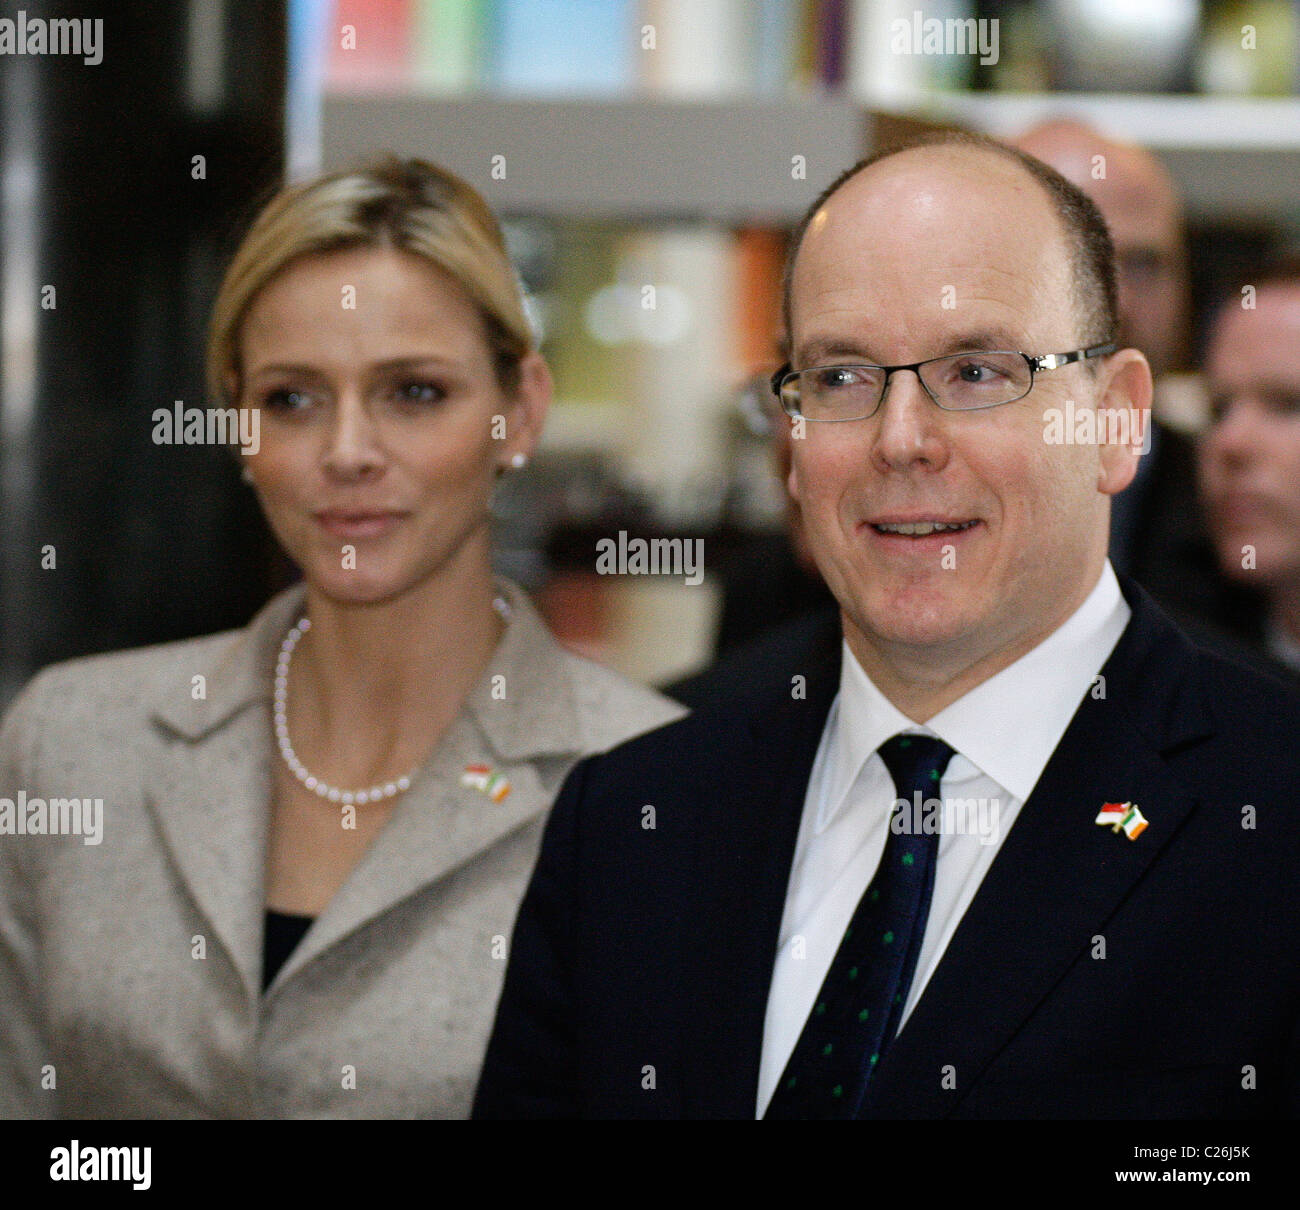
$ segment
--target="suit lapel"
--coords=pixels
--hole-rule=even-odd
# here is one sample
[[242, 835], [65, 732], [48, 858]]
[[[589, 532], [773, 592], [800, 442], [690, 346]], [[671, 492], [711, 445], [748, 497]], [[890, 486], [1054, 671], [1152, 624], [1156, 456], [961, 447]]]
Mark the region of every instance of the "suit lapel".
[[[1193, 788], [1178, 784], [1162, 754], [1210, 733], [1209, 715], [1189, 680], [1194, 649], [1158, 615], [1145, 594], [1126, 585], [1134, 616], [1103, 671], [1107, 697], [1086, 697], [1013, 825], [920, 1000], [873, 1081], [865, 1117], [939, 1117], [951, 1114], [996, 1056], [1082, 954], [1197, 804]], [[1103, 802], [1135, 801], [1150, 824], [1134, 841], [1093, 822]], [[950, 1066], [956, 1088], [943, 1088], [944, 1070]]]
[[[463, 712], [443, 736], [429, 763], [422, 769], [360, 861], [278, 973], [268, 992], [273, 994], [314, 958], [403, 900], [451, 876], [508, 835], [543, 816], [557, 787], [544, 786], [532, 762], [503, 763]], [[485, 764], [508, 780], [509, 792], [502, 802], [462, 780], [468, 766]]]
[[[564, 772], [584, 750], [582, 725], [565, 656], [521, 590], [504, 581], [497, 585], [510, 606], [511, 620], [489, 662], [462, 708], [363, 857], [279, 972], [267, 993], [272, 994], [317, 956], [403, 900], [452, 875], [512, 833], [541, 818], [549, 808]], [[508, 791], [499, 802], [473, 782], [470, 766], [485, 767], [508, 782]]]
[[829, 709], [838, 688], [840, 649], [838, 616], [818, 628], [797, 671], [806, 678], [806, 697], [796, 697], [788, 680], [758, 702], [749, 721], [736, 720], [745, 733], [738, 745], [717, 744], [718, 753], [733, 753], [723, 766], [708, 770], [714, 800], [692, 804], [701, 821], [691, 856], [699, 895], [684, 950], [691, 1009], [708, 1015], [708, 1028], [687, 1022], [682, 1031], [684, 1114], [688, 1117], [752, 1118], [755, 1113], [766, 1009], [791, 865], [811, 769]]
[[215, 935], [205, 938], [208, 950], [217, 942], [225, 948], [243, 983], [247, 1001], [252, 1005], [260, 991], [266, 852], [266, 804], [270, 795], [269, 739], [262, 713], [250, 708], [229, 722], [204, 743], [192, 746], [180, 742], [169, 746], [156, 766], [149, 771], [145, 800], [177, 875]]
[[[145, 802], [178, 876], [201, 914], [210, 922], [215, 938], [226, 950], [243, 983], [247, 1002], [254, 1007], [260, 994], [264, 920], [267, 811], [270, 794], [271, 739], [265, 711], [278, 643], [301, 609], [303, 591], [295, 585], [270, 601], [244, 631], [227, 636], [204, 665], [183, 668], [152, 704], [152, 716], [163, 737], [162, 753], [156, 765], [146, 770]], [[202, 677], [203, 696], [195, 698], [197, 677]]]

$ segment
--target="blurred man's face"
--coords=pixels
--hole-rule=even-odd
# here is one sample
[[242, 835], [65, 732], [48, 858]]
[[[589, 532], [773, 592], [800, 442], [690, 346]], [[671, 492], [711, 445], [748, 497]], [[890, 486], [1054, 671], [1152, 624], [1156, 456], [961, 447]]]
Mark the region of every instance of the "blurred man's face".
[[[1027, 650], [1067, 618], [1095, 583], [1107, 549], [1108, 495], [1126, 486], [1136, 469], [1136, 454], [1127, 446], [1052, 444], [1045, 437], [1045, 409], [1094, 408], [1113, 378], [1113, 357], [1094, 375], [1078, 363], [1038, 375], [1028, 396], [988, 410], [950, 413], [935, 405], [912, 372], [895, 373], [877, 413], [863, 420], [806, 424], [804, 436], [793, 441], [790, 491], [800, 505], [815, 560], [844, 611], [846, 636], [856, 653], [939, 655], [968, 667], [1001, 652]], [[791, 354], [795, 369], [856, 363], [898, 364], [969, 350], [1014, 350], [1039, 355], [1078, 349], [1096, 334], [1080, 331], [1063, 236], [1045, 193], [1018, 165], [988, 151], [943, 147], [905, 151], [865, 170], [838, 191], [811, 222], [796, 260], [791, 299]], [[1142, 377], [1146, 363], [1130, 352]]]
[[1164, 373], [1179, 359], [1186, 321], [1186, 288], [1180, 224], [1172, 200], [1163, 193], [1153, 193], [1140, 182], [1121, 173], [1093, 184], [1092, 193], [1107, 222], [1115, 246], [1121, 343], [1139, 348], [1147, 355], [1156, 373]]
[[1183, 357], [1188, 317], [1188, 297], [1181, 206], [1168, 177], [1154, 157], [1140, 148], [1116, 143], [1085, 127], [1069, 122], [1046, 123], [1016, 141], [1016, 145], [1046, 162], [1092, 198], [1105, 219], [1115, 245], [1121, 345], [1131, 345], [1143, 351], [1157, 376], [1175, 367]]
[[1229, 303], [1217, 317], [1207, 357], [1206, 374], [1212, 400], [1214, 422], [1202, 438], [1200, 450], [1200, 484], [1222, 569], [1234, 579], [1272, 589], [1300, 589], [1300, 282], [1296, 283], [1260, 287], [1254, 310], [1244, 310], [1237, 301]]

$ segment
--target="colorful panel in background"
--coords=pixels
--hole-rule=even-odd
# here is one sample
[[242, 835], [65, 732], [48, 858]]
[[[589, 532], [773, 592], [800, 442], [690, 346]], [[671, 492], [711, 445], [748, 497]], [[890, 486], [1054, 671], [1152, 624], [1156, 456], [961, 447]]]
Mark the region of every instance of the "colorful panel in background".
[[638, 3], [634, 0], [504, 0], [492, 6], [489, 58], [490, 87], [502, 94], [555, 95], [591, 95], [627, 93], [633, 88], [636, 77]]
[[330, 32], [328, 87], [342, 91], [371, 92], [406, 92], [411, 86], [410, 70], [413, 0], [335, 0]]
[[413, 13], [411, 87], [417, 90], [431, 92], [471, 92], [481, 88], [485, 79], [490, 30], [496, 5], [490, 0], [416, 0]]
[[463, 94], [484, 91], [506, 96], [769, 95], [834, 87], [844, 82], [851, 17], [851, 0], [291, 0], [298, 8], [315, 10], [325, 31], [329, 90], [337, 92], [415, 92]]

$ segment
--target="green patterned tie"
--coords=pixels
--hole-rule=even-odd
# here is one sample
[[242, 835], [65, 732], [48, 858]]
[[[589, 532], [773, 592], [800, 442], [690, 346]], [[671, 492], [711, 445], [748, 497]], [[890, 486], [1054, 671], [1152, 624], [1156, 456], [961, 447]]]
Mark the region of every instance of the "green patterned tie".
[[890, 831], [878, 869], [856, 909], [764, 1117], [771, 1118], [849, 1119], [857, 1116], [871, 1076], [898, 1029], [924, 935], [933, 888], [939, 841], [937, 830], [918, 836], [900, 828], [924, 813], [910, 811], [915, 795], [934, 800], [953, 750], [935, 737], [903, 734], [889, 739], [879, 750], [907, 812], [895, 821], [903, 807], [895, 801]]

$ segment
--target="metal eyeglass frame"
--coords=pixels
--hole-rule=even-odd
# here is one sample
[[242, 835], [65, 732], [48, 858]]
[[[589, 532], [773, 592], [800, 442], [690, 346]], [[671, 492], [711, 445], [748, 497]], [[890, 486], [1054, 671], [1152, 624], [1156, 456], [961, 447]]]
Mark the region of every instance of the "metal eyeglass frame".
[[[805, 417], [801, 412], [789, 410], [781, 391], [789, 379], [807, 371], [794, 371], [787, 361], [771, 377], [770, 386], [784, 412], [792, 418], [802, 418], [811, 423], [836, 423], [870, 418], [879, 410], [893, 373], [902, 370], [915, 372], [923, 390], [941, 410], [960, 413], [1001, 406], [1025, 397], [1032, 391], [1036, 372], [1051, 370], [1092, 357], [1109, 355], [1117, 350], [1117, 342], [1113, 341], [1063, 353], [1036, 356], [1017, 350], [973, 350], [948, 354], [912, 363], [887, 366], [868, 363], [850, 363], [808, 368], [817, 370], [856, 369], [884, 370], [885, 375], [875, 407], [861, 416], [828, 418]], [[969, 408], [947, 408], [939, 402], [919, 374], [922, 366], [963, 356], [976, 356], [993, 353], [1021, 356], [1030, 369], [1029, 385], [1023, 393], [1010, 399]]]

